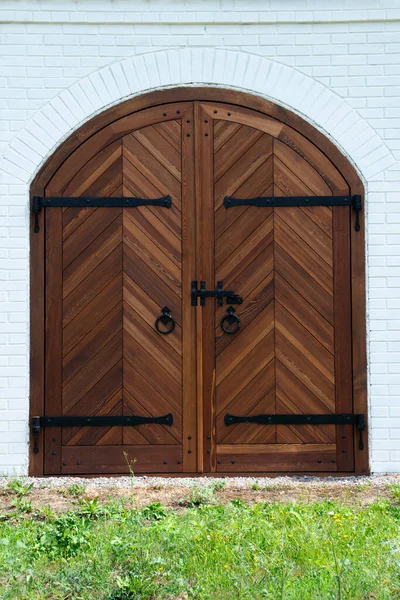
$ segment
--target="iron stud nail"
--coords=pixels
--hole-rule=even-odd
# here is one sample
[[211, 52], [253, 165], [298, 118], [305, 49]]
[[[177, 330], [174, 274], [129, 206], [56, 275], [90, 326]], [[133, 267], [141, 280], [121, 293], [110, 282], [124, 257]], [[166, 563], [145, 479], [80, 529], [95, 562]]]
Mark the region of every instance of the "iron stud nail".
[[55, 442], [56, 440], [55, 436], [54, 438], [53, 436], [52, 441]]
[[163, 116], [167, 116], [167, 112], [166, 114], [164, 111]]
[[177, 464], [181, 464], [182, 461], [181, 460], [177, 460]]
[[180, 110], [177, 110], [176, 113], [179, 114], [180, 114]]
[[191, 454], [193, 452], [190, 450], [188, 450], [188, 454]]
[[186, 136], [189, 137], [190, 137], [190, 133], [187, 133]]
[[192, 436], [188, 436], [188, 438], [186, 439], [191, 440], [192, 438]]
[[220, 460], [218, 460], [217, 463], [220, 464], [223, 462]]
[[207, 118], [206, 120], [204, 120], [205, 123], [209, 123], [208, 122]]
[[206, 131], [205, 136], [207, 137], [209, 135]]
[[56, 454], [55, 450], [54, 452], [53, 450], [52, 455], [55, 456]]
[[216, 110], [215, 110], [213, 111], [215, 115], [218, 111]]
[[210, 454], [212, 452], [209, 450], [207, 450], [207, 454]]
[[229, 116], [231, 116], [231, 113], [229, 112], [226, 114]]
[[65, 461], [63, 461], [63, 465], [66, 466], [67, 464], [67, 462]]
[[234, 460], [232, 460], [231, 463], [234, 464], [237, 462]]
[[207, 439], [210, 440], [211, 438], [210, 434], [209, 436], [208, 434]]
[[166, 465], [167, 463], [168, 462], [164, 460], [163, 463], [164, 464]]

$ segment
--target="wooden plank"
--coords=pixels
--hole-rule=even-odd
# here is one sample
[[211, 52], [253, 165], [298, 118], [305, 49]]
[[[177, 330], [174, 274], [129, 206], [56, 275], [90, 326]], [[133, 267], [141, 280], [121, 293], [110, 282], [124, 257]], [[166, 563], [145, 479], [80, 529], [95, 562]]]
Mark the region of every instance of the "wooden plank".
[[217, 472], [263, 472], [274, 471], [278, 472], [305, 471], [336, 471], [336, 444], [262, 444], [258, 445], [252, 444], [236, 444], [232, 445], [217, 445]]
[[[334, 207], [333, 212], [334, 281], [334, 306], [335, 328], [335, 368], [336, 378], [335, 393], [336, 413], [353, 413], [352, 375], [351, 360], [351, 287], [350, 236], [350, 216], [348, 207]], [[342, 471], [354, 471], [353, 439], [352, 430], [344, 426], [337, 426], [337, 459], [338, 469]]]
[[124, 272], [131, 280], [140, 281], [140, 286], [148, 296], [152, 298], [157, 305], [162, 308], [167, 305], [179, 326], [182, 322], [181, 299], [162, 279], [158, 277], [157, 272], [149, 267], [147, 263], [143, 261], [141, 257], [124, 245], [123, 261], [124, 267]]
[[215, 182], [219, 180], [222, 175], [236, 163], [241, 160], [243, 156], [251, 147], [257, 143], [262, 134], [262, 132], [251, 127], [241, 126], [241, 128], [235, 132], [232, 132], [231, 136], [224, 145], [216, 150], [214, 144], [214, 180]]
[[232, 400], [259, 372], [267, 364], [274, 358], [274, 333], [272, 330], [249, 354], [247, 359], [241, 369], [237, 369], [232, 372], [231, 376], [226, 378], [218, 385], [217, 392], [217, 408], [218, 412], [225, 410]]
[[285, 365], [287, 369], [293, 373], [302, 383], [308, 387], [311, 391], [330, 411], [334, 412], [334, 386], [303, 354], [303, 353], [290, 343], [287, 338], [278, 331], [276, 331], [276, 349], [275, 347], [276, 358]]
[[[286, 209], [280, 208], [274, 210], [274, 237], [275, 243], [287, 253], [309, 276], [331, 296], [333, 295], [333, 267], [322, 260], [318, 253], [314, 251], [314, 246], [304, 242], [298, 234], [298, 229], [295, 223], [291, 222], [286, 213]], [[332, 241], [328, 238], [331, 246]]]
[[277, 330], [316, 368], [334, 385], [335, 379], [334, 356], [319, 343], [317, 339], [310, 334], [307, 329], [284, 308], [279, 302], [275, 302], [275, 326]]
[[246, 239], [242, 245], [240, 253], [228, 257], [224, 262], [216, 271], [215, 276], [217, 280], [222, 280], [226, 288], [235, 277], [243, 270], [250, 265], [252, 261], [256, 259], [259, 253], [272, 242], [273, 236], [273, 218], [272, 215], [263, 221], [255, 231], [252, 236]]
[[[198, 281], [204, 280], [207, 285], [213, 287], [215, 283], [214, 258], [214, 224], [213, 220], [214, 210], [213, 177], [213, 125], [202, 105], [195, 104], [195, 124], [196, 128], [195, 143], [195, 152], [197, 159], [195, 167], [195, 183], [198, 227], [196, 232], [198, 265], [197, 276]], [[215, 441], [215, 359], [213, 350], [215, 342], [215, 314], [213, 302], [206, 302], [204, 307], [197, 306], [196, 310], [201, 312], [201, 318], [198, 323], [200, 336], [198, 342], [201, 355], [201, 370], [197, 374], [200, 382], [202, 397], [202, 414], [199, 420], [199, 431], [202, 427], [202, 464], [198, 466], [201, 471], [210, 472], [215, 472], [216, 468]]]
[[[160, 425], [160, 424], [149, 423], [137, 428], [133, 427], [123, 427], [123, 440], [124, 444], [130, 444], [137, 443], [135, 435], [140, 428], [140, 435], [145, 438], [146, 442], [152, 445], [158, 445], [162, 444], [173, 445], [180, 445], [181, 440], [177, 440], [172, 434], [170, 427]], [[124, 392], [124, 415], [137, 415], [150, 417], [153, 416], [159, 416], [164, 413], [153, 415], [154, 411], [152, 400], [152, 396], [146, 398], [146, 403], [139, 401], [136, 396], [136, 389], [133, 396], [125, 387]]]
[[119, 303], [87, 333], [71, 350], [63, 359], [63, 386], [76, 376], [79, 371], [98, 353], [117, 333], [121, 333], [122, 325], [122, 302]]
[[[122, 216], [119, 211], [116, 217], [112, 223], [86, 248], [81, 253], [64, 271], [63, 278], [63, 296], [64, 298], [73, 291], [75, 287], [85, 279], [115, 248], [121, 244], [122, 238]], [[46, 209], [50, 211], [56, 211], [59, 209]], [[112, 209], [110, 210], [120, 211], [120, 209]]]
[[[161, 416], [171, 412], [173, 416], [173, 426], [165, 426], [165, 430], [171, 434], [177, 442], [182, 443], [182, 415], [175, 408], [174, 404], [169, 401], [168, 397], [166, 398], [160, 394], [154, 386], [146, 379], [130, 364], [124, 361], [124, 387], [130, 398], [134, 398], [139, 405], [151, 416]], [[124, 439], [124, 443], [128, 443], [130, 437], [125, 435], [129, 429], [124, 428]], [[124, 415], [126, 409], [124, 405]], [[145, 435], [146, 428], [143, 430]], [[157, 425], [158, 428], [163, 426]]]
[[90, 390], [122, 357], [122, 336], [119, 330], [110, 341], [94, 356], [90, 359], [74, 378], [67, 382], [63, 387], [63, 412], [66, 412], [90, 391]]
[[[114, 188], [122, 183], [121, 178], [121, 164], [122, 148], [120, 139], [104, 148], [78, 170], [72, 177], [63, 191], [63, 195], [67, 197], [70, 196], [95, 195], [92, 193], [88, 191], [94, 188], [106, 191]], [[109, 194], [105, 193], [100, 195], [106, 196]]]
[[[156, 320], [161, 314], [163, 307], [158, 305], [153, 300], [142, 288], [125, 273], [124, 280], [124, 293], [123, 291], [124, 300], [129, 306], [142, 320], [146, 322], [148, 326], [154, 329]], [[177, 354], [182, 355], [182, 330], [179, 324], [176, 324], [174, 331], [162, 338]], [[175, 315], [171, 312], [171, 316], [175, 319]]]
[[329, 324], [333, 325], [333, 298], [320, 286], [316, 282], [297, 262], [276, 243], [274, 243], [275, 270], [299, 292], [302, 294], [313, 307], [318, 307], [318, 311]]
[[234, 164], [231, 168], [227, 170], [224, 174], [215, 184], [215, 209], [218, 210], [222, 204], [225, 195], [231, 196], [260, 166], [266, 163], [272, 152], [272, 140], [270, 136], [264, 135], [244, 154], [239, 162]]
[[[40, 230], [35, 233], [35, 215], [31, 211], [30, 220], [30, 337], [30, 408], [29, 415], [31, 420], [33, 416], [39, 416], [45, 414], [45, 399], [44, 395], [45, 373], [45, 231], [43, 214], [39, 216]], [[44, 436], [36, 436], [37, 452], [34, 452], [35, 443], [31, 432], [29, 447], [29, 473], [38, 476], [43, 476]], [[33, 192], [37, 195], [44, 196], [44, 190], [37, 187]], [[31, 203], [33, 194], [31, 192], [30, 197]]]
[[68, 355], [75, 346], [80, 343], [101, 320], [114, 308], [121, 302], [122, 290], [122, 277], [120, 272], [92, 301], [88, 304], [64, 327], [63, 334], [63, 344], [62, 346], [63, 356]]
[[[45, 362], [45, 388], [46, 392], [45, 407], [45, 415], [50, 416], [60, 416], [62, 407], [61, 401], [62, 387], [62, 211], [58, 209], [46, 210], [46, 248], [45, 253], [46, 275], [45, 336], [46, 353]], [[55, 428], [51, 430], [45, 428], [44, 435], [45, 439], [44, 448], [44, 474], [59, 474], [61, 467], [61, 428]]]
[[189, 291], [191, 287], [191, 282], [196, 275], [196, 208], [195, 185], [195, 152], [194, 137], [195, 127], [193, 106], [190, 111], [186, 112], [182, 120], [182, 288], [184, 292], [182, 298], [183, 333], [182, 342], [183, 428], [183, 472], [196, 472], [198, 459], [197, 395], [196, 378], [197, 360], [196, 335], [196, 309], [192, 306]]
[[63, 242], [63, 267], [64, 269], [71, 263], [78, 258], [81, 253], [105, 230], [110, 226], [121, 210], [108, 207], [100, 207], [91, 210], [90, 216]]
[[243, 332], [239, 330], [236, 336], [235, 352], [233, 353], [229, 347], [224, 350], [218, 357], [216, 369], [216, 382], [218, 387], [222, 383], [224, 379], [230, 376], [235, 369], [240, 371], [243, 365], [249, 365], [250, 359], [250, 353], [258, 363], [258, 359], [252, 354], [253, 349], [266, 337], [274, 330], [274, 306], [271, 301], [257, 317], [252, 320], [252, 321]]
[[178, 384], [181, 384], [182, 373], [181, 370], [181, 356], [166, 342], [166, 336], [161, 335], [155, 330], [154, 325], [150, 326], [132, 309], [128, 303], [124, 302], [123, 326], [124, 334], [129, 334], [139, 344], [141, 348], [153, 357], [168, 373]]
[[182, 473], [182, 451], [179, 445], [157, 445], [151, 446], [145, 445], [122, 445], [113, 447], [103, 446], [65, 446], [62, 451], [62, 474], [130, 474], [129, 464], [135, 473]]
[[275, 275], [275, 296], [278, 302], [300, 322], [301, 322], [308, 331], [333, 355], [335, 350], [334, 345], [334, 329], [310, 303], [300, 294], [284, 279], [277, 272]]
[[70, 294], [63, 299], [63, 327], [67, 326], [70, 322], [96, 298], [102, 294], [108, 284], [115, 278], [115, 274], [121, 270], [122, 256], [122, 245], [120, 244], [79, 284], [78, 284]]
[[137, 254], [156, 274], [177, 296], [181, 297], [181, 270], [161, 249], [138, 228], [128, 213], [124, 219], [124, 226], [123, 230], [124, 240], [124, 252], [132, 251]]
[[[124, 170], [129, 170], [129, 163], [135, 166], [159, 191], [163, 195], [170, 195], [179, 210], [181, 202], [181, 195], [180, 174], [177, 170], [174, 176], [165, 165], [165, 158], [162, 163], [155, 159], [152, 155], [134, 136], [133, 133], [124, 137], [124, 145], [123, 152], [128, 162], [125, 163]], [[175, 178], [177, 174], [179, 179]]]
[[[159, 124], [157, 130], [153, 126], [149, 126], [136, 131], [132, 135], [153, 157], [179, 181], [181, 181], [181, 148], [177, 149], [172, 146], [167, 138], [169, 132], [165, 131], [165, 135], [161, 135], [160, 131], [164, 126], [164, 124]], [[180, 123], [178, 127], [180, 128]]]
[[140, 373], [158, 392], [161, 395], [180, 413], [182, 409], [182, 389], [181, 382], [176, 381], [168, 372], [165, 368], [156, 361], [152, 355], [145, 351], [125, 330], [124, 335], [124, 359]]
[[307, 188], [315, 195], [322, 196], [328, 196], [332, 194], [330, 187], [319, 173], [297, 150], [276, 138], [274, 141], [274, 157], [280, 161], [289, 171], [301, 181], [306, 184]]

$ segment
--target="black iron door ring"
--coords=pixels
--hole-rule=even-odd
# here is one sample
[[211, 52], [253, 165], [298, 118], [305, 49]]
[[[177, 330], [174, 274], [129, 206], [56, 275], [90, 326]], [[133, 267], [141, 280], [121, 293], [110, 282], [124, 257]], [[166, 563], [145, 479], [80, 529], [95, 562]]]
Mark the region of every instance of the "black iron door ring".
[[[171, 312], [167, 306], [162, 309], [162, 314], [157, 318], [155, 322], [155, 326], [158, 332], [165, 335], [172, 333], [175, 328], [176, 323], [172, 316], [171, 317]], [[160, 327], [160, 324], [168, 328], [164, 329]]]
[[[235, 334], [239, 330], [241, 322], [239, 317], [235, 313], [235, 309], [230, 306], [227, 310], [228, 314], [224, 316], [221, 320], [220, 324], [221, 328], [225, 333], [230, 334]], [[231, 326], [236, 325], [233, 329], [228, 329], [225, 324], [227, 324]]]

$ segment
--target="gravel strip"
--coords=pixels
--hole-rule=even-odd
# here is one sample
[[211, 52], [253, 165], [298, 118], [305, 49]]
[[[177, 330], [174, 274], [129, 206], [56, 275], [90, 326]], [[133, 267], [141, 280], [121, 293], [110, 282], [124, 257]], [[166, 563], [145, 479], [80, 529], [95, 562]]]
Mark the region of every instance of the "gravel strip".
[[[130, 487], [151, 488], [155, 486], [160, 489], [165, 488], [186, 488], [207, 486], [218, 480], [214, 477], [198, 477], [194, 478], [180, 477], [134, 476], [81, 478], [77, 477], [47, 477], [43, 478], [33, 477], [12, 477], [0, 476], [0, 488], [5, 487], [9, 481], [18, 479], [25, 484], [34, 483], [35, 489], [55, 489], [66, 488], [74, 484], [80, 484], [86, 487], [111, 488], [123, 488]], [[262, 488], [271, 489], [297, 489], [319, 487], [340, 488], [370, 486], [376, 488], [383, 488], [394, 483], [400, 483], [400, 474], [391, 474], [389, 475], [376, 475], [360, 477], [351, 476], [343, 477], [286, 476], [272, 478], [266, 477], [231, 477], [223, 478], [226, 484], [226, 488], [235, 489], [241, 489], [248, 488], [257, 482]]]

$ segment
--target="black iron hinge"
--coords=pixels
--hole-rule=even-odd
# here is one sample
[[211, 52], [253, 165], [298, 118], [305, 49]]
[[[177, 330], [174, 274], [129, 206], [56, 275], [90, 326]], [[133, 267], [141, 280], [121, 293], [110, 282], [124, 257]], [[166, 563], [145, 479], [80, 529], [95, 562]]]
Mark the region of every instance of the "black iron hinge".
[[242, 416], [237, 416], [227, 413], [224, 417], [224, 422], [226, 426], [241, 423], [251, 423], [267, 425], [327, 425], [331, 424], [336, 425], [354, 425], [358, 429], [360, 434], [359, 443], [359, 449], [364, 450], [363, 436], [362, 434], [366, 427], [364, 414], [314, 414], [310, 415], [304, 414], [266, 414]]
[[34, 435], [34, 452], [38, 453], [37, 441], [37, 437], [43, 427], [77, 427], [94, 426], [101, 427], [124, 426], [136, 426], [146, 424], [157, 424], [173, 426], [173, 415], [169, 413], [166, 415], [153, 417], [135, 416], [91, 416], [87, 417], [83, 416], [62, 416], [54, 417], [36, 416], [32, 417], [32, 432]]
[[225, 208], [231, 208], [237, 206], [275, 207], [317, 206], [352, 206], [356, 213], [355, 230], [360, 231], [360, 223], [359, 214], [362, 209], [362, 200], [361, 195], [349, 195], [347, 196], [316, 196], [268, 197], [257, 197], [249, 199], [242, 199], [226, 196], [224, 198], [224, 204]]
[[154, 199], [147, 199], [132, 197], [47, 197], [33, 196], [32, 203], [32, 208], [35, 218], [34, 232], [39, 232], [39, 215], [42, 208], [65, 207], [88, 207], [86, 208], [104, 207], [119, 208], [117, 207], [130, 208], [145, 205], [159, 206], [169, 208], [172, 206], [172, 198], [168, 195], [163, 197]]

